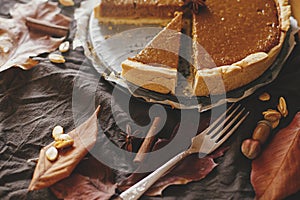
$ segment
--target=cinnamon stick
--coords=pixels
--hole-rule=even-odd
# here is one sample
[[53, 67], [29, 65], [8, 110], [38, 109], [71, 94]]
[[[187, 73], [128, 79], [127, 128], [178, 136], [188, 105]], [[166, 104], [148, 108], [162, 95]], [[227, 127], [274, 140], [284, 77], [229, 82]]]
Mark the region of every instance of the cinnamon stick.
[[146, 155], [147, 152], [149, 152], [152, 145], [155, 139], [155, 134], [157, 133], [161, 119], [160, 117], [155, 117], [151, 126], [140, 148], [133, 161], [136, 163], [141, 163], [144, 159]]
[[67, 27], [49, 23], [49, 22], [44, 21], [36, 19], [30, 17], [26, 17], [26, 24], [29, 29], [30, 30], [42, 33], [44, 33], [51, 36], [58, 37], [63, 37], [67, 35], [69, 30], [69, 28]]

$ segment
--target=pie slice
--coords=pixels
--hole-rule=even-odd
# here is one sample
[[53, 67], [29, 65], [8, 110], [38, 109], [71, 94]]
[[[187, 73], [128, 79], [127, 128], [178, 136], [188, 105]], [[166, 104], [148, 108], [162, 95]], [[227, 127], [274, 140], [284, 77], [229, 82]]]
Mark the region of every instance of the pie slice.
[[184, 0], [149, 0], [101, 0], [100, 5], [96, 6], [94, 10], [95, 16], [99, 21], [104, 23], [123, 24], [163, 24], [165, 25], [173, 18], [175, 11], [183, 11]]
[[128, 81], [143, 88], [151, 90], [157, 92], [165, 94], [170, 93], [175, 94], [175, 90], [177, 83], [177, 71], [179, 59], [179, 55], [181, 35], [181, 31], [183, 24], [182, 15], [183, 17], [183, 12], [175, 12], [175, 16], [167, 26], [161, 31], [148, 43], [144, 49], [139, 52], [136, 56], [129, 58], [122, 63], [122, 77]]

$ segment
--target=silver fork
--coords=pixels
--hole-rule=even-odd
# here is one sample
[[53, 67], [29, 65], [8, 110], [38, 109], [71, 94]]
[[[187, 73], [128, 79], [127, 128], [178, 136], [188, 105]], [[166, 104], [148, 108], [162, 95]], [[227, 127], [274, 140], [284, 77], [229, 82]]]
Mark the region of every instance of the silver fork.
[[[199, 134], [192, 138], [191, 146], [186, 150], [178, 154], [163, 165], [154, 171], [146, 177], [119, 195], [120, 199], [127, 200], [136, 200], [154, 184], [157, 180], [168, 172], [173, 166], [184, 158], [194, 153], [201, 153], [201, 155], [206, 155], [212, 152], [216, 149], [229, 138], [232, 134], [248, 116], [249, 112], [244, 113], [245, 108], [240, 109], [241, 105], [235, 106], [234, 104], [228, 108], [226, 112], [221, 115], [207, 128]], [[226, 113], [231, 113], [229, 114], [226, 117]]]

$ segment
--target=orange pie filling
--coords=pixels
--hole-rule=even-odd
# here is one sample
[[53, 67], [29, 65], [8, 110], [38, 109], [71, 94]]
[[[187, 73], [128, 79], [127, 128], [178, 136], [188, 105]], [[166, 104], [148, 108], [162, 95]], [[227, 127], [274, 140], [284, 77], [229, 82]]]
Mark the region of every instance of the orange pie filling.
[[[205, 96], [213, 94], [221, 94], [245, 85], [254, 80], [264, 73], [274, 61], [280, 50], [289, 27], [290, 7], [287, 0], [205, 0], [206, 7], [201, 7], [198, 13], [192, 15], [193, 62], [192, 65], [193, 75], [192, 94], [198, 96]], [[129, 69], [135, 68], [135, 73], [131, 76], [124, 76], [125, 79], [147, 89], [162, 93], [175, 93], [174, 84], [174, 73], [177, 73], [178, 58], [178, 54], [161, 50], [167, 45], [177, 51], [179, 47], [178, 39], [170, 43], [169, 36], [162, 37], [159, 33], [160, 37], [156, 37], [151, 41], [163, 47], [153, 48], [149, 44], [146, 48], [133, 58], [126, 59], [122, 74]], [[96, 17], [102, 22], [106, 22], [109, 19], [129, 22], [132, 23], [131, 19], [146, 20], [151, 18], [169, 20], [170, 14], [176, 10], [186, 10], [181, 6], [185, 3], [180, 0], [157, 0], [153, 1], [149, 0], [102, 0], [102, 3], [95, 10]], [[155, 83], [150, 86], [143, 84], [144, 79], [148, 74]], [[150, 63], [160, 63], [162, 66], [151, 65], [151, 68], [145, 68], [145, 63], [148, 67]], [[168, 82], [170, 76], [172, 81]]]
[[211, 94], [220, 94], [237, 88], [247, 84], [260, 76], [273, 62], [280, 50], [287, 31], [289, 27], [289, 22], [290, 10], [286, 0], [281, 1], [267, 0], [224, 0], [221, 2], [214, 0], [206, 0], [207, 7], [203, 8], [198, 15], [193, 15], [193, 34], [194, 63], [193, 65], [195, 72], [193, 91], [196, 96], [203, 96]]
[[169, 24], [152, 39], [143, 50], [133, 57], [129, 58], [122, 63], [122, 77], [131, 82], [141, 87], [154, 91], [165, 94], [170, 93], [175, 94], [175, 90], [177, 85], [177, 70], [179, 58], [178, 56], [180, 48], [181, 32], [180, 32], [183, 26], [182, 18], [183, 14], [182, 12], [176, 12], [174, 17]]
[[107, 23], [108, 22], [116, 24], [167, 24], [173, 18], [175, 11], [183, 11], [184, 0], [101, 0], [101, 3], [94, 8], [95, 17], [101, 22]]

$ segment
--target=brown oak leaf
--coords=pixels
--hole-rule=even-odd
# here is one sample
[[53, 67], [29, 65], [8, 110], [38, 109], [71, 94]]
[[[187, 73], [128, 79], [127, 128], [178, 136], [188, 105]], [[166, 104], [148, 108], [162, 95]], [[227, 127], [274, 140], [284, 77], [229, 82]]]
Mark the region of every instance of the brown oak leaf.
[[283, 199], [288, 196], [300, 190], [300, 112], [298, 112], [289, 126], [279, 131], [274, 137], [262, 154], [262, 155], [252, 162], [251, 182], [254, 188], [256, 195], [256, 199]]
[[34, 172], [32, 180], [29, 186], [29, 190], [36, 190], [48, 187], [61, 180], [69, 176], [77, 165], [81, 160], [89, 151], [95, 144], [98, 132], [98, 125], [97, 116], [100, 110], [99, 105], [98, 107], [92, 116], [85, 122], [75, 129], [68, 134], [74, 139], [73, 147], [60, 151], [57, 160], [52, 162], [47, 159], [45, 155], [46, 150], [52, 146], [54, 142], [41, 149], [38, 162]]
[[16, 4], [11, 10], [10, 12], [12, 19], [0, 18], [0, 72], [12, 67], [19, 67], [26, 70], [35, 66], [38, 62], [33, 60], [32, 57], [36, 56], [43, 53], [54, 51], [64, 39], [66, 35], [58, 38], [52, 37], [41, 29], [30, 29], [26, 24], [26, 19], [29, 18], [40, 22], [45, 26], [49, 25], [61, 27], [69, 27], [71, 19], [61, 14], [60, 15], [60, 10], [57, 6], [57, 3], [50, 2], [43, 0], [33, 0], [26, 4]]
[[114, 185], [110, 183], [104, 183], [99, 180], [95, 179], [90, 179], [89, 177], [83, 176], [79, 174], [72, 174], [71, 176], [56, 184], [54, 188], [51, 188], [57, 198], [67, 200], [71, 200], [94, 199], [109, 200], [111, 197], [115, 192], [116, 185]]
[[100, 199], [107, 200], [111, 198], [111, 196], [115, 194], [116, 185], [114, 182], [114, 174], [111, 169], [100, 162], [93, 157], [89, 156], [81, 162], [71, 175], [67, 178], [62, 180], [51, 187], [51, 189], [57, 198], [66, 200], [70, 199], [74, 200], [81, 199]]
[[[163, 190], [172, 185], [181, 185], [186, 184], [193, 181], [198, 181], [206, 177], [217, 165], [213, 159], [221, 157], [228, 148], [224, 148], [218, 150], [212, 154], [207, 156], [203, 158], [199, 158], [198, 154], [193, 154], [189, 156], [179, 163], [167, 174], [158, 180], [144, 195], [151, 196], [157, 196], [162, 195]], [[127, 189], [146, 176], [148, 174], [142, 173], [133, 173], [125, 180], [119, 184], [118, 188], [123, 191]], [[165, 140], [161, 140], [159, 146], [168, 141]]]

